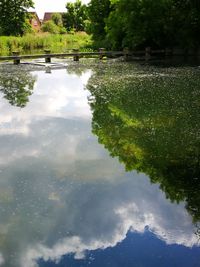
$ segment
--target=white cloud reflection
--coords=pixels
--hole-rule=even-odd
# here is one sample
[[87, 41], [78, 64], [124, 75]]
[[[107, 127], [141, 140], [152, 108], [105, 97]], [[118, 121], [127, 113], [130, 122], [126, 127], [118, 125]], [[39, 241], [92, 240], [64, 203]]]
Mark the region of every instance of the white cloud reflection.
[[0, 254], [0, 264], [1, 266], [4, 262], [3, 256]]
[[[91, 197], [91, 189], [85, 190], [84, 185], [80, 192], [74, 192], [72, 196], [73, 200], [69, 198], [65, 200], [72, 203], [72, 215], [73, 221], [71, 222], [74, 226], [68, 224], [68, 220], [62, 218], [62, 222], [66, 227], [66, 229], [71, 229], [74, 235], [59, 240], [51, 246], [47, 246], [43, 244], [39, 243], [34, 246], [30, 247], [22, 257], [21, 266], [26, 266], [35, 267], [37, 259], [41, 258], [46, 261], [49, 260], [59, 262], [62, 256], [69, 253], [75, 253], [75, 258], [80, 259], [84, 258], [84, 250], [104, 249], [110, 247], [114, 247], [126, 237], [127, 232], [131, 229], [131, 231], [143, 234], [147, 225], [149, 230], [168, 244], [176, 244], [183, 245], [190, 248], [198, 242], [192, 231], [193, 227], [191, 221], [182, 205], [180, 206], [171, 204], [166, 201], [162, 193], [158, 190], [157, 186], [151, 186], [144, 175], [137, 175], [133, 173], [124, 177], [118, 177], [116, 172], [115, 181], [107, 183], [103, 186], [97, 184], [97, 188], [94, 190], [92, 200]], [[93, 202], [92, 206], [90, 203], [84, 204], [85, 198]], [[77, 198], [77, 193], [79, 194], [80, 201]], [[78, 203], [73, 202], [76, 197]], [[118, 180], [123, 179], [122, 183]], [[116, 182], [118, 186], [113, 185]], [[95, 197], [98, 193], [99, 197]], [[113, 199], [111, 201], [111, 194]]]
[[63, 70], [55, 71], [50, 75], [43, 72], [38, 72], [38, 78], [35, 85], [34, 94], [30, 97], [30, 101], [25, 109], [17, 108], [12, 106], [8, 106], [6, 99], [1, 100], [0, 113], [5, 115], [0, 117], [0, 135], [5, 135], [17, 133], [26, 135], [30, 134], [29, 125], [35, 120], [39, 120], [53, 116], [53, 117], [66, 118], [73, 118], [80, 117], [83, 119], [87, 119], [91, 117], [90, 110], [86, 100], [88, 92], [82, 89], [91, 75], [91, 71], [87, 71], [79, 77], [75, 75], [68, 75], [65, 69]]
[[[0, 143], [6, 142], [6, 147], [0, 151], [0, 164], [7, 163], [23, 156], [38, 156], [47, 145], [46, 138], [47, 133], [51, 136], [52, 132], [49, 132], [49, 128], [54, 126], [56, 127], [55, 123], [48, 121], [53, 118], [76, 120], [80, 119], [89, 121], [91, 114], [89, 106], [87, 103], [87, 98], [88, 92], [83, 89], [88, 80], [91, 75], [91, 71], [86, 71], [79, 77], [75, 75], [68, 75], [66, 70], [58, 70], [60, 71], [55, 71], [50, 75], [43, 72], [37, 72], [38, 78], [34, 90], [34, 94], [30, 97], [30, 101], [25, 109], [14, 107], [8, 104], [6, 99], [1, 99], [0, 113], [5, 115], [0, 117]], [[69, 136], [66, 131], [62, 139], [63, 143], [67, 138], [73, 142], [73, 133]], [[28, 145], [24, 147], [23, 138], [28, 138]], [[10, 153], [5, 153], [7, 146], [12, 148]], [[41, 122], [44, 120], [47, 122], [44, 128]], [[18, 145], [16, 149], [14, 149], [16, 141]], [[41, 139], [39, 145], [37, 138]], [[34, 142], [30, 142], [33, 138]], [[57, 129], [53, 129], [54, 132]], [[37, 144], [36, 147], [35, 140]], [[70, 150], [68, 146], [68, 151]]]

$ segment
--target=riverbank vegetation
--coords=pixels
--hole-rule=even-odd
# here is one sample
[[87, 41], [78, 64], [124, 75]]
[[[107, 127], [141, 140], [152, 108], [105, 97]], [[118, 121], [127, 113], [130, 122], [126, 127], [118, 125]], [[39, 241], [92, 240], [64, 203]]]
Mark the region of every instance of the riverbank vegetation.
[[[80, 0], [77, 0], [73, 3], [66, 3], [66, 11], [62, 15], [57, 14], [42, 25], [41, 31], [57, 35], [35, 35], [30, 35], [31, 29], [29, 21], [30, 15], [26, 10], [34, 5], [32, 0], [9, 0], [11, 1], [2, 0], [0, 4], [0, 35], [15, 36], [24, 36], [15, 38], [11, 37], [7, 39], [6, 37], [1, 37], [0, 45], [1, 55], [16, 48], [28, 50], [43, 49], [49, 46], [54, 52], [60, 49], [60, 53], [64, 49], [70, 49], [72, 43], [76, 47], [82, 48], [87, 47], [90, 38], [85, 34], [68, 34], [81, 31], [87, 32], [92, 38], [91, 48], [96, 49], [100, 47], [104, 47], [110, 49], [120, 50], [126, 47], [130, 49], [142, 49], [149, 46], [155, 49], [160, 48], [177, 48], [198, 50], [200, 43], [200, 1], [194, 0], [131, 0], [91, 0], [88, 5], [84, 5]], [[59, 37], [58, 34], [64, 35]]]
[[87, 51], [90, 49], [91, 41], [91, 37], [87, 34], [83, 32], [76, 32], [78, 33], [64, 34], [65, 35], [44, 33], [40, 34], [29, 34], [22, 36], [0, 36], [0, 56], [12, 54], [12, 51], [20, 51], [20, 53], [38, 53], [43, 52], [44, 49], [49, 49], [53, 52], [57, 52], [61, 53], [67, 52], [73, 48], [77, 48], [83, 51]]

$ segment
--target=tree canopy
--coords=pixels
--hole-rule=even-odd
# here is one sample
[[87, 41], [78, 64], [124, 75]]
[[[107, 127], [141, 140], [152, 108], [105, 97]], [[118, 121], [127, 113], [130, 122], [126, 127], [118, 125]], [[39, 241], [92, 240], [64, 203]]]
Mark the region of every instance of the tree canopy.
[[54, 13], [52, 16], [52, 18], [44, 23], [43, 24], [41, 28], [43, 32], [48, 32], [54, 34], [62, 34], [66, 33], [66, 30], [64, 26], [63, 25], [62, 15], [59, 13]]
[[115, 0], [105, 0], [101, 1], [95, 0], [91, 0], [88, 8], [89, 12], [89, 17], [92, 23], [91, 31], [93, 35], [94, 40], [97, 41], [101, 38], [105, 38], [107, 41], [108, 47], [115, 48], [119, 48], [128, 47], [132, 49], [148, 46], [157, 47], [175, 46], [185, 48], [197, 48], [200, 43], [200, 1], [196, 0]]
[[1, 0], [0, 3], [0, 18], [1, 16], [0, 23], [0, 34], [3, 35], [19, 35], [23, 34], [23, 33], [26, 28], [26, 19], [28, 15], [27, 10], [28, 8], [33, 7], [33, 1], [31, 0]]
[[64, 26], [63, 25], [62, 16], [60, 13], [55, 13], [51, 16], [53, 17], [51, 18], [55, 25], [59, 26], [60, 27]]
[[101, 0], [103, 1], [95, 0], [91, 0], [88, 6], [88, 15], [91, 22], [90, 32], [92, 33], [95, 40], [105, 38], [105, 33], [106, 35], [105, 29], [106, 23], [106, 19], [109, 15], [111, 10], [111, 5], [110, 0]]
[[86, 14], [86, 5], [82, 4], [83, 3], [79, 0], [77, 0], [73, 3], [68, 2], [66, 5], [67, 12], [63, 14], [63, 23], [67, 30], [69, 31], [73, 29], [76, 31], [83, 31], [85, 27], [85, 21], [87, 17]]

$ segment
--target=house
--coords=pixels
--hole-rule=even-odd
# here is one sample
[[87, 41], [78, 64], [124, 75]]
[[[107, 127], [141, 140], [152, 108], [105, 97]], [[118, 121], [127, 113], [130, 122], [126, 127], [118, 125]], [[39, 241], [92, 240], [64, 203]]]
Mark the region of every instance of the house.
[[45, 12], [44, 15], [43, 19], [43, 23], [47, 22], [47, 21], [51, 20], [52, 16], [54, 13], [55, 12]]
[[34, 30], [37, 32], [39, 32], [41, 28], [41, 22], [36, 12], [29, 12], [30, 17], [29, 18], [29, 22]]
[[44, 15], [42, 23], [43, 22], [44, 23], [52, 19], [53, 14], [60, 14], [62, 17], [63, 13], [61, 12], [45, 12]]

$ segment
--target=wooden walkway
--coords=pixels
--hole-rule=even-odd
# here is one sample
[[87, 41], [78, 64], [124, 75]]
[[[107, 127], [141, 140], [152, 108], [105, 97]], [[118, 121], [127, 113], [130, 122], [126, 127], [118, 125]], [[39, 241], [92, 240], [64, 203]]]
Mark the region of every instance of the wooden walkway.
[[52, 58], [73, 58], [74, 61], [79, 61], [80, 58], [85, 57], [97, 57], [101, 60], [106, 57], [111, 58], [123, 56], [125, 60], [127, 60], [131, 57], [135, 57], [148, 60], [154, 55], [162, 54], [163, 55], [169, 55], [170, 53], [171, 52], [166, 49], [162, 50], [151, 50], [150, 48], [146, 48], [146, 50], [140, 51], [130, 51], [126, 49], [122, 51], [105, 51], [105, 49], [101, 48], [100, 48], [98, 52], [80, 52], [76, 49], [73, 49], [73, 51], [69, 53], [51, 53], [50, 50], [45, 50], [45, 54], [20, 55], [18, 51], [14, 51], [11, 56], [0, 56], [0, 61], [13, 61], [14, 64], [20, 64], [20, 61], [26, 59], [39, 59], [44, 58], [45, 62], [46, 63], [50, 63]]

